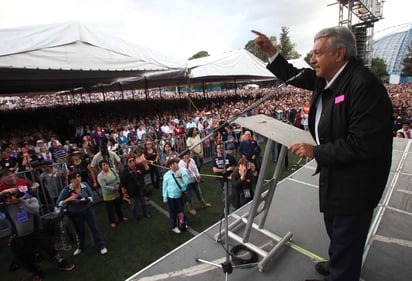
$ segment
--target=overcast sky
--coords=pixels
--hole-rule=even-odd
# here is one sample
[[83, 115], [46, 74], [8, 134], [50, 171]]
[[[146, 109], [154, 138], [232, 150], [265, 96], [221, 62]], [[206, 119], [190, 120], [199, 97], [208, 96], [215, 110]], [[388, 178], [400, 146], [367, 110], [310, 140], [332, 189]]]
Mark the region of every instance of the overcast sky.
[[[187, 59], [199, 51], [204, 50], [212, 54], [219, 54], [224, 52], [243, 48], [247, 42], [255, 37], [249, 30], [254, 29], [269, 35], [279, 36], [282, 26], [290, 27], [290, 39], [296, 44], [295, 49], [304, 56], [312, 49], [313, 35], [323, 27], [338, 25], [338, 5], [327, 6], [336, 0], [230, 0], [73, 0], [0, 0], [0, 28], [8, 28], [12, 27], [72, 21], [78, 21], [102, 29], [107, 32], [158, 51], [162, 53], [183, 59]], [[380, 37], [389, 32], [397, 29], [391, 27], [411, 22], [412, 0], [387, 0], [384, 4], [383, 13], [384, 19], [375, 24], [375, 37]]]

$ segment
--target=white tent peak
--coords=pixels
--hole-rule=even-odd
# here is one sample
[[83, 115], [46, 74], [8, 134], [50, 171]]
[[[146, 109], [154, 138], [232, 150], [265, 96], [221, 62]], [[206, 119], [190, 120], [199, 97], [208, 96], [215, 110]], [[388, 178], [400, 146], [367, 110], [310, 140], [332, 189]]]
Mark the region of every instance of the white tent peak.
[[258, 58], [245, 49], [241, 49], [197, 59], [189, 60], [187, 64], [189, 69], [191, 70], [191, 76], [195, 78], [211, 76], [251, 76], [258, 77], [262, 79], [274, 79], [274, 75], [266, 68], [266, 64]]
[[[60, 60], [56, 68], [68, 69], [107, 70], [143, 70], [157, 70], [179, 68], [184, 68], [187, 62], [163, 55], [148, 48], [138, 44], [127, 42], [122, 39], [88, 27], [87, 25], [79, 22], [65, 22], [55, 24], [39, 25], [6, 29], [0, 29], [0, 57], [13, 55], [14, 60], [18, 59], [17, 55], [24, 54], [42, 55], [46, 61], [49, 56], [55, 56], [59, 54], [66, 57], [62, 65]], [[30, 64], [30, 58], [25, 56], [26, 61], [21, 60], [7, 65], [0, 61], [0, 67], [19, 67], [48, 69], [51, 65], [42, 65], [38, 56], [36, 60], [37, 64]], [[100, 65], [96, 60], [101, 59], [103, 54], [103, 59], [108, 59], [104, 65]], [[97, 58], [93, 58], [96, 51], [101, 56]], [[114, 62], [118, 60], [118, 65]], [[55, 68], [52, 63], [51, 68]], [[79, 56], [83, 56], [79, 60]], [[140, 63], [139, 67], [136, 63]]]

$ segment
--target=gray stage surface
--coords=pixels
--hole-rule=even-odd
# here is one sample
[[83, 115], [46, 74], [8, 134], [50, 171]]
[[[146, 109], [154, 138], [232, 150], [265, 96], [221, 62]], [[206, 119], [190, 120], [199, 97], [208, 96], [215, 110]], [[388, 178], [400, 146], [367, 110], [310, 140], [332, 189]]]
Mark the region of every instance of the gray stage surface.
[[[241, 281], [245, 280], [298, 281], [309, 279], [323, 279], [314, 269], [314, 264], [323, 258], [327, 258], [328, 239], [324, 227], [322, 217], [318, 210], [318, 177], [313, 175], [316, 163], [311, 161], [289, 177], [278, 183], [264, 228], [276, 235], [283, 236], [289, 232], [293, 232], [293, 237], [273, 259], [267, 269], [261, 272], [256, 265], [245, 267], [234, 267], [232, 274], [225, 274], [221, 268], [209, 264], [195, 261], [199, 258], [219, 265], [226, 261], [226, 253], [221, 243], [216, 241], [215, 236], [224, 225], [218, 223], [127, 279], [128, 281], [187, 280], [205, 281], [232, 280]], [[362, 273], [362, 281], [406, 281], [412, 279], [412, 147], [412, 140], [394, 139], [393, 161], [390, 176], [385, 193], [379, 206], [376, 210], [373, 224], [371, 228], [368, 243], [366, 248]], [[264, 249], [272, 247], [277, 242], [252, 230], [250, 241]], [[246, 205], [229, 216], [229, 223], [235, 221], [237, 217], [249, 212], [250, 206]], [[230, 240], [230, 248], [238, 243]], [[237, 231], [241, 236], [244, 227]]]

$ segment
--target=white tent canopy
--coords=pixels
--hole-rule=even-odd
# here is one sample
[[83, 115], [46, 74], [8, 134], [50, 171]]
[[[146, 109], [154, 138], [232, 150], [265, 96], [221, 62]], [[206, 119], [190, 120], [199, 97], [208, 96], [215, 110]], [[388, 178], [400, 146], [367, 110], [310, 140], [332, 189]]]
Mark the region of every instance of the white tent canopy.
[[127, 42], [122, 39], [97, 31], [77, 22], [63, 23], [0, 30], [0, 67], [51, 69], [76, 70], [97, 70], [120, 71], [162, 70], [185, 67], [185, 61], [180, 61], [171, 57], [167, 57], [140, 45]]
[[197, 59], [189, 60], [187, 65], [191, 75], [191, 79], [198, 80], [206, 80], [218, 77], [227, 77], [231, 79], [257, 79], [266, 80], [275, 79], [274, 75], [266, 69], [266, 64], [248, 51], [244, 49], [241, 49], [213, 56], [210, 56]]
[[111, 84], [121, 77], [139, 77], [148, 72], [175, 69], [185, 69], [186, 62], [162, 55], [138, 44], [131, 44], [119, 38], [97, 31], [77, 22], [64, 23], [7, 29], [0, 30], [0, 94], [38, 92], [47, 93], [78, 88], [87, 88], [101, 84]]
[[[168, 57], [140, 45], [127, 42], [120, 38], [98, 31], [76, 22], [6, 29], [0, 29], [0, 94], [6, 95], [23, 93], [28, 94], [79, 91], [87, 92], [96, 87], [103, 89], [151, 88], [161, 86], [174, 86], [179, 84], [229, 81], [234, 82], [272, 80], [276, 78], [266, 68], [266, 64], [248, 51], [244, 49], [187, 61], [183, 61]], [[296, 67], [311, 67], [302, 60], [291, 61]]]

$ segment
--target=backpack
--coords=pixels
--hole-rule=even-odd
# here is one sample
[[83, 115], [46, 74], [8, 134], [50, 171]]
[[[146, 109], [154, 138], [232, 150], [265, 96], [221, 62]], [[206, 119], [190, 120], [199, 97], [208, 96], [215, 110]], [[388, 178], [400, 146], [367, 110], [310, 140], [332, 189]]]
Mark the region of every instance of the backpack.
[[183, 231], [187, 229], [188, 227], [186, 223], [185, 216], [183, 212], [179, 212], [178, 214], [177, 212], [176, 219], [176, 225], [179, 229], [179, 230]]

